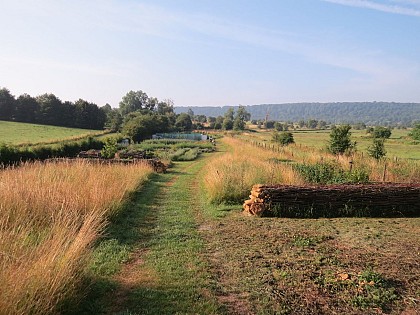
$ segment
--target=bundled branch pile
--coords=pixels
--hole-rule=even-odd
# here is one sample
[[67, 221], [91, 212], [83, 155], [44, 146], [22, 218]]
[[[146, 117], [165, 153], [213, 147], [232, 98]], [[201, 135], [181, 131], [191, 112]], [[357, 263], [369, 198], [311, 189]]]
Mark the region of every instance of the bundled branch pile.
[[384, 217], [407, 216], [420, 216], [420, 184], [370, 184], [368, 185], [340, 185], [306, 186], [268, 185], [255, 185], [251, 191], [250, 200], [246, 200], [244, 204], [244, 212], [249, 215], [303, 218], [332, 217]]
[[[152, 166], [153, 170], [158, 173], [165, 173], [168, 167], [163, 162], [158, 159], [109, 159], [93, 158], [89, 158], [85, 160], [90, 163], [107, 164], [125, 164], [144, 163], [149, 165]], [[56, 162], [71, 161], [76, 159], [78, 158], [51, 158], [53, 159], [48, 159], [44, 161], [51, 163], [52, 162]]]
[[148, 158], [146, 152], [142, 151], [120, 151], [116, 153], [116, 158], [123, 159], [144, 159]]

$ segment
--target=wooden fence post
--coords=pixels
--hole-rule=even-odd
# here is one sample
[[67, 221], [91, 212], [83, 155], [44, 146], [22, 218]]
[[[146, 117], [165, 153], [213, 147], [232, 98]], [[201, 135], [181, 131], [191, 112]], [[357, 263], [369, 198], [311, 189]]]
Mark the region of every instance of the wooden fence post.
[[387, 164], [385, 161], [384, 166], [384, 168], [382, 182], [385, 182], [387, 169]]

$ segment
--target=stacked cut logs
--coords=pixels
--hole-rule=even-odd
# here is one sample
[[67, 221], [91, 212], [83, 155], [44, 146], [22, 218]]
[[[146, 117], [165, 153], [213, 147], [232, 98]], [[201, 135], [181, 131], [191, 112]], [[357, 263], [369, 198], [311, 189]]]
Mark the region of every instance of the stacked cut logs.
[[244, 204], [244, 213], [251, 215], [261, 216], [300, 217], [329, 217], [352, 216], [420, 216], [420, 184], [370, 184], [368, 185], [344, 185], [310, 186], [264, 185], [255, 185], [251, 191], [250, 200], [246, 200]]
[[77, 156], [77, 157], [82, 158], [99, 159], [101, 158], [101, 150], [97, 150], [92, 149], [85, 151], [81, 151]]

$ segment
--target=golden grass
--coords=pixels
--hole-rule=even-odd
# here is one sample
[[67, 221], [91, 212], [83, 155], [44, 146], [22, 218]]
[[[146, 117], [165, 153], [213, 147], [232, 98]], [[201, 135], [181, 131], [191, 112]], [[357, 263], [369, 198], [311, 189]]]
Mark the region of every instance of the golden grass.
[[93, 242], [100, 234], [106, 223], [106, 218], [113, 214], [129, 192], [134, 190], [152, 173], [152, 169], [144, 164], [120, 165], [98, 165], [83, 161], [69, 162], [26, 164], [15, 169], [8, 169], [0, 171], [0, 314], [45, 314], [53, 311], [55, 306], [64, 298], [71, 294], [81, 276]]
[[229, 137], [225, 137], [221, 141], [231, 148], [232, 152], [227, 153], [224, 155], [214, 159], [207, 167], [207, 173], [205, 177], [205, 181], [208, 197], [210, 201], [215, 203], [228, 202], [237, 202], [242, 201], [248, 195], [250, 190], [254, 184], [265, 183], [303, 184], [303, 179], [293, 171], [292, 167], [287, 163], [280, 162], [283, 160], [286, 161], [293, 155], [287, 149], [280, 153], [255, 147], [250, 144], [235, 138]]
[[[304, 180], [292, 167], [287, 161], [310, 164], [328, 162], [340, 165], [342, 169], [349, 170], [351, 163], [353, 171], [365, 171], [369, 176], [370, 181], [377, 182], [392, 182], [409, 183], [420, 182], [420, 162], [403, 159], [387, 159], [379, 162], [367, 156], [357, 152], [351, 156], [335, 156], [323, 150], [301, 145], [291, 145], [287, 147], [280, 147], [267, 142], [263, 145], [252, 135], [248, 137], [244, 136], [237, 138], [228, 136], [220, 140], [230, 148], [230, 152], [213, 160], [209, 165], [205, 180], [208, 197], [210, 201], [215, 203], [244, 201], [254, 184], [287, 184], [298, 185], [305, 184]], [[256, 142], [260, 143], [260, 146], [256, 146]]]
[[[368, 156], [366, 152], [356, 151], [352, 156], [336, 156], [327, 152], [325, 148], [320, 149], [311, 145], [296, 144], [283, 148], [279, 148], [283, 156], [287, 156], [296, 162], [313, 164], [314, 163], [327, 161], [332, 162], [336, 162], [341, 165], [343, 169], [349, 169], [351, 160], [354, 170], [363, 170], [367, 172], [371, 181], [381, 182], [385, 179], [386, 182], [394, 182], [409, 183], [420, 182], [420, 161], [416, 160], [401, 158], [388, 158], [378, 161]], [[240, 138], [249, 143], [265, 143], [267, 147], [275, 147], [277, 151], [279, 147], [270, 142], [272, 132], [257, 132], [259, 133], [243, 134]], [[264, 156], [268, 149], [258, 148], [254, 148], [260, 156]], [[323, 146], [327, 143], [322, 140]], [[413, 150], [415, 149], [413, 146], [409, 147]]]

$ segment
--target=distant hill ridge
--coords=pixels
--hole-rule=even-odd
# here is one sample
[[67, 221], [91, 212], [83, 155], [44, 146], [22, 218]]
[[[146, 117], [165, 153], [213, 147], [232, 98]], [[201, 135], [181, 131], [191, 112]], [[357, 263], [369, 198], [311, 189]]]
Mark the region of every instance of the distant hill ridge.
[[[300, 120], [314, 119], [327, 121], [329, 123], [355, 123], [362, 122], [369, 125], [411, 125], [416, 122], [420, 122], [420, 103], [369, 102], [339, 102], [335, 103], [296, 103], [274, 104], [248, 105], [244, 106], [251, 115], [251, 119], [264, 119], [268, 113], [269, 120], [286, 121], [291, 121], [296, 122]], [[227, 106], [217, 107], [207, 106], [203, 107], [195, 106], [182, 106], [174, 108], [176, 113], [186, 112], [191, 108], [195, 115], [217, 116], [222, 115], [231, 107], [236, 108], [239, 106]]]

